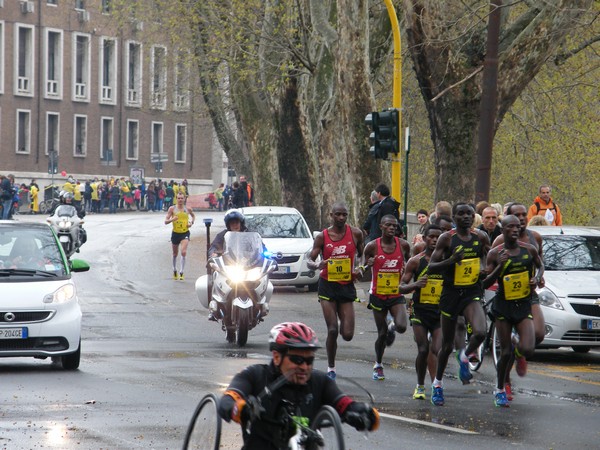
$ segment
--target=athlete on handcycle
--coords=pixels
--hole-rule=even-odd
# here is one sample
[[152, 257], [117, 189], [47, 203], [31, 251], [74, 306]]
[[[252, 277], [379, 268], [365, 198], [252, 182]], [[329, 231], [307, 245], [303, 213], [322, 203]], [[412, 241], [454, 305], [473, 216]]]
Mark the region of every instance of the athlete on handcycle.
[[[287, 449], [289, 440], [296, 432], [297, 423], [308, 426], [323, 405], [329, 405], [335, 408], [342, 420], [360, 431], [367, 429], [372, 432], [379, 427], [379, 415], [376, 409], [354, 400], [341, 392], [336, 383], [323, 372], [312, 369], [316, 350], [320, 347], [314, 331], [303, 323], [295, 322], [286, 322], [274, 326], [270, 332], [269, 342], [272, 358], [270, 364], [262, 364], [252, 365], [236, 375], [220, 400], [218, 408], [219, 415], [228, 422], [232, 419], [243, 426], [244, 450], [254, 450]], [[264, 396], [265, 388], [272, 386], [283, 374], [287, 379], [287, 383]], [[247, 403], [259, 396], [261, 409], [260, 417], [254, 417], [253, 408]], [[251, 422], [249, 433], [246, 429], [247, 421]], [[287, 420], [291, 416], [294, 420]]]

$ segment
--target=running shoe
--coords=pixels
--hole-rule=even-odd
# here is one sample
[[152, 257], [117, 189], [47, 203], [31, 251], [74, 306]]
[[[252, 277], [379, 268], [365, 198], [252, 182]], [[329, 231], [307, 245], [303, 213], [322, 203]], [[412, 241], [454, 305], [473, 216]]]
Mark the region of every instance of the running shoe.
[[504, 387], [505, 389], [506, 396], [509, 402], [513, 400], [512, 388], [510, 383], [505, 383]]
[[470, 371], [468, 361], [464, 363], [461, 359], [460, 355], [461, 351], [456, 353], [456, 358], [459, 365], [459, 367], [458, 376], [462, 383], [465, 384], [469, 384], [470, 380], [474, 377]]
[[507, 397], [506, 392], [496, 392], [495, 395], [494, 402], [496, 407], [509, 407], [509, 401]]
[[420, 385], [416, 387], [413, 395], [413, 399], [418, 400], [424, 400], [426, 399], [425, 388], [424, 386]]
[[436, 406], [443, 406], [444, 404], [444, 400], [443, 389], [441, 386], [437, 387], [432, 385], [432, 388], [431, 403]]
[[184, 280], [184, 276], [183, 272], [180, 272], [179, 275], [179, 280], [182, 281]]
[[378, 366], [373, 368], [373, 380], [380, 381], [385, 380], [385, 378], [382, 366]]
[[386, 346], [388, 347], [392, 345], [394, 343], [396, 336], [395, 324], [394, 323], [391, 319], [388, 323], [388, 328], [386, 338]]
[[335, 381], [336, 379], [336, 372], [332, 370], [327, 372], [327, 376], [331, 379]]
[[177, 271], [173, 271], [173, 278], [174, 280], [178, 280], [179, 278]]
[[522, 357], [516, 357], [515, 355], [515, 360], [516, 372], [518, 376], [523, 377], [526, 375], [527, 371], [527, 361], [525, 357], [521, 356]]

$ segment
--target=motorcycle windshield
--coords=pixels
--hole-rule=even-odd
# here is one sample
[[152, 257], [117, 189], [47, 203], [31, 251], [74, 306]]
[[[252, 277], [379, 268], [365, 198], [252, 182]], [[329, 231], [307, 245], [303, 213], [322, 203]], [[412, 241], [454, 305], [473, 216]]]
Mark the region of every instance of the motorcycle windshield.
[[245, 267], [252, 267], [262, 263], [264, 258], [263, 251], [263, 245], [262, 240], [259, 234], [255, 232], [228, 232], [225, 234], [224, 257], [228, 262], [232, 262]]
[[77, 211], [75, 207], [71, 205], [59, 205], [54, 214], [57, 216], [62, 217], [66, 216], [68, 217], [72, 217], [77, 215]]

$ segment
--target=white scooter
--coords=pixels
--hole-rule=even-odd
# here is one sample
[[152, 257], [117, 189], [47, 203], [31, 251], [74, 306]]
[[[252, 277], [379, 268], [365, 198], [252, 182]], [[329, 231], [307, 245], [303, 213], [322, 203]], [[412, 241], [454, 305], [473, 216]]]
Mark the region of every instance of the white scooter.
[[262, 240], [259, 234], [254, 232], [227, 232], [225, 236], [224, 252], [222, 256], [214, 257], [208, 259], [209, 274], [199, 277], [195, 284], [196, 293], [202, 305], [209, 310], [213, 319], [220, 323], [228, 342], [235, 343], [241, 348], [246, 344], [249, 330], [253, 329], [269, 313], [269, 303], [273, 290], [273, 286], [267, 276], [276, 269], [277, 265], [275, 261], [265, 256]]
[[77, 210], [74, 206], [67, 204], [62, 204], [57, 207], [53, 215], [46, 220], [55, 231], [68, 259], [76, 252], [78, 252], [82, 244], [85, 243], [85, 232], [82, 228], [84, 221], [79, 218]]

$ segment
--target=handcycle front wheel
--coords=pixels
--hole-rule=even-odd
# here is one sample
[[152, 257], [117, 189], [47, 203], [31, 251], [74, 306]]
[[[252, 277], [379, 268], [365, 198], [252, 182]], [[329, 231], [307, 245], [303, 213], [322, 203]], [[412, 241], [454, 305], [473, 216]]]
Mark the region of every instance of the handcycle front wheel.
[[217, 410], [218, 398], [212, 393], [204, 396], [197, 406], [187, 430], [183, 447], [184, 450], [191, 449], [218, 450], [220, 445], [221, 432], [222, 422]]
[[345, 450], [344, 440], [341, 420], [336, 410], [332, 407], [328, 405], [324, 405], [320, 409], [311, 424], [311, 429], [316, 430], [322, 437], [325, 444], [321, 447], [317, 447], [320, 449]]

